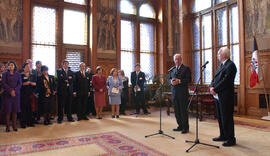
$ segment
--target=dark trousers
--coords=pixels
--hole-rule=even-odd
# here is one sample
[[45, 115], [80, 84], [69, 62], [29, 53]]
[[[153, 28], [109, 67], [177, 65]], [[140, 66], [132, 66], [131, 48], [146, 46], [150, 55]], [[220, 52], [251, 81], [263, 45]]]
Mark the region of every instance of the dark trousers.
[[[136, 92], [136, 96], [135, 93], [133, 94], [134, 98], [134, 100], [136, 108], [136, 113], [140, 113], [140, 108], [142, 108], [144, 113], [147, 113], [148, 112], [146, 108], [144, 94], [144, 92], [140, 91], [141, 92]], [[141, 102], [141, 107], [140, 105]]]
[[124, 90], [123, 91], [121, 97], [120, 114], [121, 113], [125, 113], [126, 107], [126, 105], [128, 101], [128, 91]]
[[233, 112], [233, 106], [230, 108], [224, 104], [222, 106], [222, 102], [216, 99], [215, 100], [216, 108], [218, 119], [219, 126], [220, 132], [220, 136], [225, 138], [226, 140], [230, 140], [235, 139], [234, 127]]
[[78, 119], [81, 119], [87, 116], [87, 108], [88, 110], [87, 106], [88, 100], [88, 95], [86, 94], [82, 95], [80, 95], [78, 96], [77, 111], [77, 115]]
[[71, 107], [73, 94], [72, 93], [68, 93], [65, 95], [58, 95], [58, 121], [62, 121], [63, 119], [63, 108], [65, 112], [67, 115], [67, 117], [70, 121], [72, 118]]
[[88, 96], [87, 109], [87, 114], [93, 113], [91, 114], [95, 116], [96, 114], [96, 112], [94, 102], [94, 92], [91, 91], [90, 94], [89, 98]]
[[21, 98], [21, 114], [20, 119], [21, 125], [26, 125], [33, 124], [32, 113], [31, 103], [32, 101], [29, 96], [25, 96]]
[[174, 108], [176, 120], [179, 128], [187, 130], [189, 129], [188, 114], [187, 108], [188, 104], [188, 94], [187, 96], [181, 95], [182, 96], [174, 95], [173, 96], [173, 100], [172, 98], [173, 102]]

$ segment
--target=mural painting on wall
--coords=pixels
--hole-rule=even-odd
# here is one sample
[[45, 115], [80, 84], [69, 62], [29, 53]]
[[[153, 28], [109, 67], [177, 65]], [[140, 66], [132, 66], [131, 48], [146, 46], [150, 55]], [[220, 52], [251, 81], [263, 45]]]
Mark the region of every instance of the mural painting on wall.
[[258, 43], [259, 49], [270, 49], [270, 48], [269, 44], [265, 44], [270, 42], [270, 0], [246, 0], [245, 7], [245, 28], [246, 46], [246, 50], [251, 52], [252, 48], [252, 37], [255, 32], [256, 36]]
[[97, 31], [97, 37], [98, 57], [101, 58], [108, 56], [110, 56], [110, 58], [115, 57], [116, 57], [116, 26], [117, 6], [117, 0], [98, 0], [98, 4], [97, 21], [98, 28]]
[[19, 53], [21, 49], [22, 39], [22, 0], [0, 0], [0, 50], [1, 48], [0, 53]]

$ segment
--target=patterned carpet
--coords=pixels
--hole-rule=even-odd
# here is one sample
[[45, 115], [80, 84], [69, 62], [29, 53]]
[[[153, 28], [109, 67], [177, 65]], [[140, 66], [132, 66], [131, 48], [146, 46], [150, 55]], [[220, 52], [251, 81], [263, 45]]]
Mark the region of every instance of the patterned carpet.
[[31, 153], [61, 149], [91, 144], [95, 144], [97, 145], [106, 151], [106, 154], [102, 154], [101, 156], [166, 156], [166, 155], [156, 150], [146, 146], [136, 141], [116, 132], [107, 132], [109, 133], [96, 134], [83, 136], [64, 138], [49, 140], [40, 141], [34, 142], [29, 142], [18, 144], [0, 145], [0, 155], [17, 155]]

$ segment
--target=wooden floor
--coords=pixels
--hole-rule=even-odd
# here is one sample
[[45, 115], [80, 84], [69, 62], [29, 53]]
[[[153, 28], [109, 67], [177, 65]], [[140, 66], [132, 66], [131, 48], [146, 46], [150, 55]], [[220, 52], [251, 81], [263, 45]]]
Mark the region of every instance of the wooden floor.
[[[21, 129], [17, 132], [4, 133], [5, 128], [2, 124], [0, 127], [0, 145], [9, 144], [15, 144], [27, 142], [60, 138], [78, 136], [95, 134], [115, 131], [134, 140], [157, 150], [170, 156], [188, 155], [192, 156], [212, 155], [233, 156], [270, 156], [270, 122], [254, 119], [239, 117], [235, 117], [236, 122], [235, 129], [236, 133], [237, 145], [233, 147], [222, 147], [220, 142], [212, 142], [212, 138], [218, 136], [219, 133], [217, 121], [210, 119], [206, 119], [205, 121], [199, 122], [199, 138], [201, 142], [220, 146], [219, 149], [201, 145], [196, 145], [189, 154], [185, 152], [192, 144], [185, 143], [185, 140], [194, 140], [195, 136], [195, 118], [190, 116], [190, 133], [184, 135], [178, 132], [173, 132], [172, 129], [176, 127], [176, 122], [173, 113], [171, 116], [167, 116], [165, 111], [163, 112], [162, 125], [165, 133], [176, 138], [175, 140], [169, 138], [165, 136], [158, 135], [153, 137], [145, 138], [146, 135], [158, 132], [159, 126], [159, 112], [155, 109], [151, 109], [152, 114], [148, 115], [149, 116], [142, 115], [138, 117], [132, 116], [120, 116], [120, 119], [111, 119], [110, 112], [106, 112], [106, 116], [102, 120], [92, 119], [88, 121], [83, 121], [71, 123], [65, 122], [61, 124], [54, 123], [52, 126], [44, 126], [41, 124], [33, 128]], [[94, 145], [90, 147], [81, 146], [74, 148], [69, 148], [58, 150], [34, 153], [29, 155], [63, 155], [67, 156], [72, 155], [77, 155], [78, 151], [83, 152], [79, 155], [99, 155], [94, 152], [101, 151], [100, 147]]]

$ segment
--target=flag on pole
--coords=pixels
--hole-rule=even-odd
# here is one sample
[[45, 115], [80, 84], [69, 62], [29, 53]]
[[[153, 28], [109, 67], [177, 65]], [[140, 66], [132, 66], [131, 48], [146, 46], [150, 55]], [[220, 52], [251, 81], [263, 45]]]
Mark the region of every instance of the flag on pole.
[[259, 58], [258, 53], [258, 49], [257, 42], [255, 37], [254, 35], [253, 46], [253, 50], [252, 54], [251, 67], [252, 67], [250, 79], [250, 86], [251, 88], [255, 86], [261, 79], [262, 81], [262, 77], [260, 73]]

